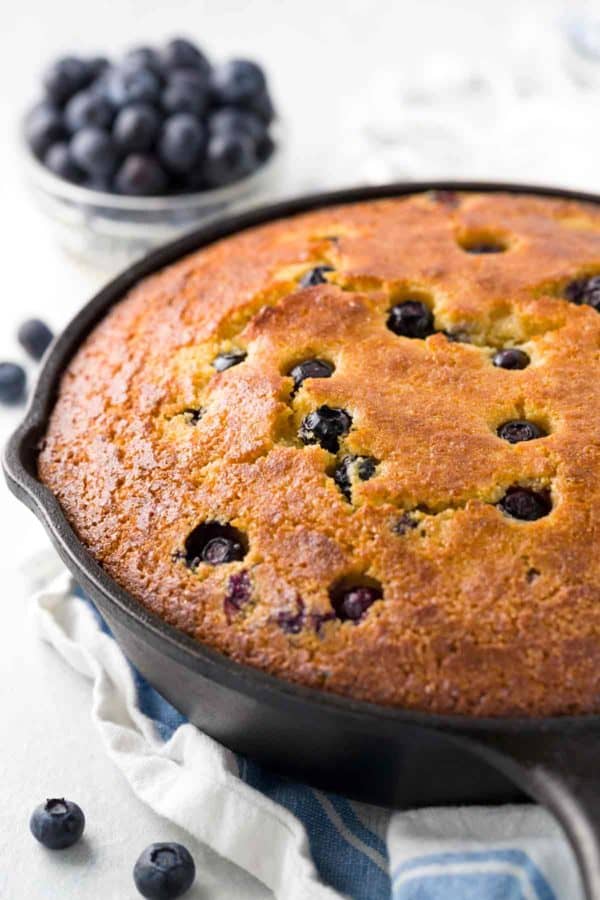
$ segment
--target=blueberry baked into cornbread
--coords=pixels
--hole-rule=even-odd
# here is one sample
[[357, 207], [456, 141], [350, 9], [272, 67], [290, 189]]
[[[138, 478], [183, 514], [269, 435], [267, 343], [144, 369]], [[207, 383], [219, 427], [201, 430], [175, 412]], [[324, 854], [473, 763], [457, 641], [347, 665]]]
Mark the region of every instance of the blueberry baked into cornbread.
[[39, 459], [39, 470], [83, 542], [111, 576], [143, 604], [171, 624], [241, 662], [310, 686], [378, 703], [434, 712], [497, 716], [591, 713], [600, 711], [600, 387], [600, 210], [592, 205], [525, 195], [438, 192], [329, 208], [249, 230], [191, 255], [138, 285], [92, 332], [66, 371]]

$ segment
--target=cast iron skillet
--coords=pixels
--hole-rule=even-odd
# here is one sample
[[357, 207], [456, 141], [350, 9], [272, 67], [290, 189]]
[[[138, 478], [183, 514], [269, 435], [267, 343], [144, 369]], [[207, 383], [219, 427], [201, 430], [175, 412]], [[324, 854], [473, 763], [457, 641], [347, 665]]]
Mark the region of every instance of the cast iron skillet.
[[150, 254], [103, 288], [68, 325], [47, 356], [25, 419], [8, 444], [3, 465], [10, 489], [40, 518], [65, 564], [99, 607], [127, 656], [170, 702], [202, 729], [227, 746], [291, 776], [365, 801], [399, 807], [439, 804], [513, 801], [525, 792], [549, 808], [560, 821], [577, 856], [588, 900], [600, 900], [600, 716], [523, 719], [478, 719], [413, 712], [356, 701], [296, 685], [235, 662], [184, 635], [147, 611], [105, 573], [74, 534], [53, 494], [38, 480], [36, 466], [37, 448], [55, 400], [61, 374], [87, 334], [134, 283], [188, 253], [242, 229], [288, 215], [329, 205], [403, 195], [432, 189], [524, 192], [599, 203], [600, 196], [546, 188], [499, 183], [403, 183], [308, 196], [238, 215], [200, 229]]

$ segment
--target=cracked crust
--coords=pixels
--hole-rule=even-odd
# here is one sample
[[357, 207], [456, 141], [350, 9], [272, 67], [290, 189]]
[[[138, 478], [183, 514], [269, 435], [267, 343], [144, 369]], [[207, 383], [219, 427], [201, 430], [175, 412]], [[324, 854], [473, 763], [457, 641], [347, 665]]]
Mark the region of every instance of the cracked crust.
[[[564, 287], [577, 277], [600, 272], [600, 213], [595, 206], [528, 196], [439, 194], [329, 208], [248, 231], [200, 251], [139, 284], [89, 336], [64, 375], [39, 462], [40, 476], [56, 495], [77, 533], [108, 573], [145, 605], [172, 624], [240, 661], [302, 683], [383, 704], [446, 713], [501, 716], [600, 712], [600, 559], [594, 551], [600, 531], [600, 314], [564, 300]], [[242, 561], [188, 568], [181, 556], [187, 536], [202, 522], [225, 522], [247, 537], [248, 550]], [[322, 405], [346, 409], [353, 422], [336, 455], [297, 439], [302, 418]], [[436, 333], [423, 341], [398, 337], [385, 326], [390, 306], [409, 297], [423, 301], [434, 313]], [[551, 491], [552, 513], [532, 523], [511, 519], [495, 505], [514, 484]], [[334, 617], [329, 590], [340, 584], [380, 584], [384, 593], [357, 624]], [[348, 454], [378, 461], [368, 481], [352, 473], [350, 502], [331, 476]], [[549, 433], [542, 439], [511, 445], [495, 433], [509, 419], [531, 419]], [[311, 356], [334, 363], [332, 378], [306, 379], [295, 393], [289, 370]], [[532, 358], [527, 369], [509, 371], [491, 365], [494, 351], [516, 345]], [[298, 284], [310, 268], [330, 265], [326, 283], [303, 289]], [[245, 351], [244, 361], [219, 373], [210, 365], [218, 354]], [[500, 243], [506, 252], [474, 255], [464, 248]]]

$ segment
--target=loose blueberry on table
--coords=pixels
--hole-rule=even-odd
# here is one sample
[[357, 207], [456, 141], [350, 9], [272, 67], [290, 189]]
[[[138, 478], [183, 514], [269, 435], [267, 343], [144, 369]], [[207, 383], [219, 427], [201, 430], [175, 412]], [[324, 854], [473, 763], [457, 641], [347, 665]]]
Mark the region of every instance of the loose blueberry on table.
[[42, 357], [51, 342], [53, 338], [52, 332], [44, 322], [38, 319], [30, 319], [23, 322], [19, 328], [17, 334], [17, 338], [20, 344], [33, 359], [38, 360]]
[[62, 798], [53, 798], [36, 807], [30, 818], [30, 829], [34, 837], [47, 848], [52, 850], [65, 849], [75, 844], [82, 836], [85, 825], [85, 815], [79, 806], [73, 802]]
[[32, 152], [50, 171], [64, 180], [89, 188], [127, 195], [156, 196], [222, 187], [248, 175], [263, 165], [276, 149], [269, 128], [275, 115], [263, 69], [253, 61], [240, 59], [213, 66], [192, 42], [178, 37], [160, 49], [142, 46], [129, 51], [118, 63], [101, 58], [83, 59], [68, 56], [53, 63], [43, 76], [43, 100], [32, 109], [25, 119], [25, 137]]
[[155, 843], [148, 846], [142, 853], [135, 864], [133, 872], [133, 876], [137, 889], [141, 895], [150, 900], [174, 900], [187, 892], [194, 882], [196, 873], [194, 860], [188, 850], [182, 845], [178, 843]]
[[10, 362], [0, 362], [0, 402], [10, 405], [18, 403], [23, 399], [25, 394], [26, 378], [25, 371], [20, 365]]

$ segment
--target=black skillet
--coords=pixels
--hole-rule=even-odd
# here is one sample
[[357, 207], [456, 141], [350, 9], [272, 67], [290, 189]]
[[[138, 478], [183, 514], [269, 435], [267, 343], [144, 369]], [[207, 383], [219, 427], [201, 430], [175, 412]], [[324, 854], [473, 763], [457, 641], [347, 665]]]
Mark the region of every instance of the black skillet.
[[546, 806], [562, 824], [578, 860], [588, 900], [600, 900], [600, 716], [523, 719], [477, 719], [455, 716], [441, 716], [382, 707], [298, 686], [240, 664], [176, 631], [146, 610], [109, 577], [86, 550], [66, 520], [56, 499], [36, 477], [37, 444], [43, 435], [63, 371], [87, 334], [134, 283], [190, 252], [250, 226], [318, 207], [433, 190], [512, 191], [599, 203], [600, 196], [547, 188], [494, 183], [410, 183], [348, 190], [305, 197], [234, 216], [202, 228], [150, 254], [103, 288], [69, 324], [48, 353], [25, 419], [10, 440], [3, 461], [9, 487], [40, 519], [64, 562], [101, 610], [128, 658], [161, 693], [199, 727], [225, 745], [293, 777], [365, 801], [399, 807], [460, 803], [509, 802], [528, 794]]

